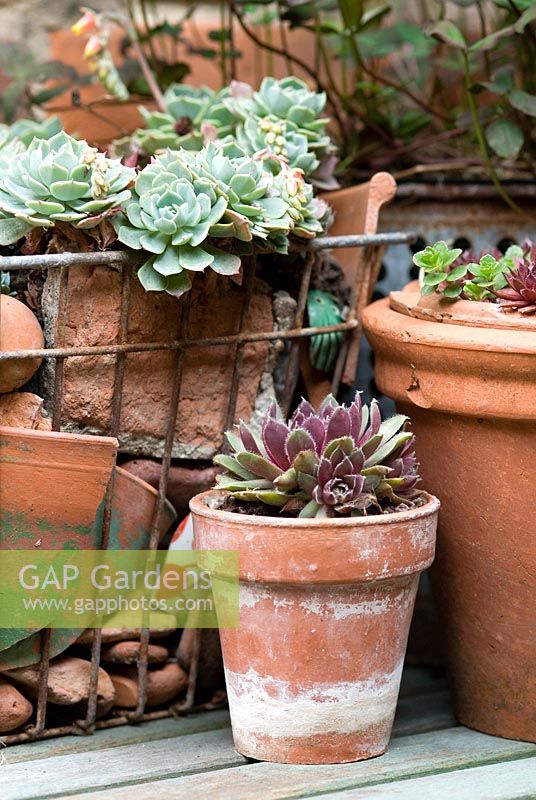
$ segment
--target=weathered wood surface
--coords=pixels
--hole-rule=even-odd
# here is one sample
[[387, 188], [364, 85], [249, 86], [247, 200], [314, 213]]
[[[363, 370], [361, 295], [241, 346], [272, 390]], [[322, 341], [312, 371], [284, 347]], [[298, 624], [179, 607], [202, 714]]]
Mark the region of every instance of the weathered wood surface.
[[508, 800], [512, 798], [536, 798], [536, 745], [485, 736], [455, 724], [442, 680], [428, 674], [419, 685], [419, 673], [410, 671], [405, 678], [389, 752], [380, 758], [352, 764], [312, 767], [249, 762], [234, 751], [227, 712], [222, 711], [100, 731], [91, 737], [68, 737], [4, 749], [0, 773], [0, 800], [126, 800], [252, 800], [286, 800], [323, 796], [330, 800], [353, 800], [357, 798], [417, 799], [431, 797], [437, 800]]
[[[324, 796], [331, 800], [352, 800], [359, 797], [369, 797], [370, 786], [387, 782], [390, 789], [395, 781], [433, 773], [430, 783], [441, 773], [463, 770], [473, 765], [493, 764], [504, 759], [520, 758], [531, 753], [535, 756], [528, 760], [536, 764], [536, 747], [483, 735], [458, 726], [444, 731], [394, 738], [388, 752], [382, 757], [363, 762], [329, 766], [311, 767], [256, 763], [220, 770], [203, 775], [192, 775], [128, 787], [129, 800], [180, 800], [204, 800], [208, 798], [220, 800], [252, 800], [255, 796], [267, 800]], [[70, 800], [123, 800], [126, 791], [123, 787], [105, 792], [68, 796]], [[431, 797], [437, 800], [435, 792], [414, 793], [412, 800]], [[449, 800], [458, 799], [457, 793], [453, 792]], [[366, 794], [359, 790], [368, 786]], [[480, 795], [474, 795], [470, 800], [476, 800]], [[378, 796], [392, 797], [386, 793]]]
[[179, 737], [230, 726], [228, 710], [221, 710], [184, 717], [179, 720], [171, 717], [155, 721], [100, 730], [94, 735], [66, 736], [11, 747], [3, 752], [7, 763], [13, 764], [23, 761], [37, 760], [57, 756], [78, 753], [85, 753], [108, 748], [141, 743], [172, 737]]

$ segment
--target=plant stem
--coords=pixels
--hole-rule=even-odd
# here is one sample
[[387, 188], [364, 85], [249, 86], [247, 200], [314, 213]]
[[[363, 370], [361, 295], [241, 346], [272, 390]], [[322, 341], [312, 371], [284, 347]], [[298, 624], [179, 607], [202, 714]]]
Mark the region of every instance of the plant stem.
[[488, 173], [499, 194], [509, 207], [520, 214], [524, 213], [520, 207], [516, 204], [508, 194], [502, 185], [496, 171], [491, 159], [483, 130], [478, 115], [478, 111], [475, 99], [471, 90], [472, 84], [470, 72], [469, 58], [467, 52], [462, 53], [464, 66], [465, 82], [465, 86], [474, 129], [478, 144], [487, 168]]
[[[287, 55], [289, 60], [301, 68], [315, 83], [320, 91], [324, 91], [328, 99], [333, 110], [333, 114], [341, 130], [344, 131], [344, 123], [337, 107], [328, 88], [321, 81], [319, 77], [307, 62], [296, 56], [289, 53]], [[281, 48], [263, 41], [246, 23], [234, 0], [228, 0], [229, 5], [241, 28], [251, 40], [261, 48], [278, 55], [285, 57], [285, 51]]]
[[130, 3], [126, 0], [125, 5], [127, 12], [129, 33], [136, 56], [143, 74], [153, 97], [159, 109], [164, 112], [166, 111], [166, 104], [163, 95], [152, 71], [147, 61], [146, 57], [140, 44], [137, 29], [132, 14]]
[[[150, 26], [148, 18], [146, 4], [145, 0], [139, 0], [140, 7], [145, 31], [148, 37], [148, 45], [151, 61], [151, 70], [157, 70], [158, 60], [150, 32]], [[131, 19], [131, 20], [135, 27], [135, 20]]]
[[227, 60], [225, 34], [224, 35], [225, 27], [225, 0], [220, 0], [219, 6], [220, 14], [220, 32], [221, 36], [220, 43], [220, 68], [222, 79], [222, 87], [227, 84]]

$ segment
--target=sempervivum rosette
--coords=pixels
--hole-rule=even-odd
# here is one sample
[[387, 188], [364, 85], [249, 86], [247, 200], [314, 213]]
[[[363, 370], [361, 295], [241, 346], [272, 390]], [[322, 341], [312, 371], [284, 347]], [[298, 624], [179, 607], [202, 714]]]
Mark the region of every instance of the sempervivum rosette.
[[536, 246], [532, 246], [525, 258], [516, 260], [513, 272], [504, 273], [508, 286], [495, 292], [500, 307], [506, 311], [517, 311], [523, 315], [529, 315], [536, 314]]
[[21, 150], [5, 163], [0, 180], [0, 211], [4, 218], [0, 220], [0, 245], [9, 244], [19, 239], [32, 228], [51, 228], [58, 222], [67, 222], [79, 228], [93, 227], [105, 218], [112, 215], [131, 195], [129, 187], [135, 176], [135, 171], [122, 165], [119, 160], [109, 159], [83, 141], [78, 141], [61, 131], [48, 140], [34, 139], [26, 150]]
[[347, 515], [359, 515], [389, 511], [396, 507], [411, 507], [421, 494], [415, 487], [419, 480], [411, 433], [405, 429], [407, 418], [401, 415], [382, 421], [378, 405], [374, 400], [370, 407], [363, 406], [358, 393], [353, 403], [346, 408], [329, 395], [316, 413], [308, 401], [303, 401], [288, 422], [279, 419], [276, 406], [272, 406], [263, 422], [261, 435], [257, 436], [242, 421], [237, 432], [227, 433], [233, 453], [215, 457], [215, 463], [225, 470], [218, 478], [216, 483], [238, 501], [263, 503], [305, 517]]

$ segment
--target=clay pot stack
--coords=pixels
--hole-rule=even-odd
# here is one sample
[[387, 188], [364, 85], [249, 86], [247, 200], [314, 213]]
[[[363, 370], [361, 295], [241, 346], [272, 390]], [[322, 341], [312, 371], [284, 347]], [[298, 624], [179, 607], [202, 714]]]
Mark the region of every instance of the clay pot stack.
[[[97, 688], [97, 716], [119, 713], [123, 710], [136, 708], [138, 701], [138, 663], [141, 649], [140, 640], [131, 637], [140, 631], [109, 631], [104, 632]], [[48, 715], [60, 724], [65, 724], [84, 717], [86, 713], [90, 679], [92, 631], [85, 631], [76, 646], [69, 648], [65, 654], [51, 660], [48, 675]], [[39, 683], [39, 665], [35, 665], [4, 671], [0, 676], [0, 734], [18, 732], [31, 721], [35, 709]], [[187, 673], [170, 657], [172, 650], [167, 638], [159, 638], [158, 643], [150, 642], [148, 650], [148, 668], [146, 709], [164, 706], [184, 694], [188, 681]], [[156, 632], [156, 637], [169, 636], [170, 631]], [[130, 633], [131, 639], [123, 639]]]

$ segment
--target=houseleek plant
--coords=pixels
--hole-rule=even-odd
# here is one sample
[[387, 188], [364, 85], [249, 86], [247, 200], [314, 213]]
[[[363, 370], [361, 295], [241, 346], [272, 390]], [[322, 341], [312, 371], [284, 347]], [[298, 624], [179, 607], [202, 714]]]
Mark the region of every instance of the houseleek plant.
[[417, 464], [412, 433], [406, 429], [407, 418], [400, 414], [383, 421], [377, 401], [365, 406], [358, 392], [350, 405], [339, 404], [332, 395], [328, 396], [317, 411], [304, 399], [288, 421], [281, 420], [277, 405], [273, 403], [262, 422], [261, 435], [257, 434], [243, 422], [233, 431], [226, 433], [232, 452], [215, 456], [215, 463], [224, 470], [217, 478], [217, 486], [239, 503], [257, 503], [280, 509], [281, 513], [309, 517], [379, 514], [413, 506], [419, 499]]

